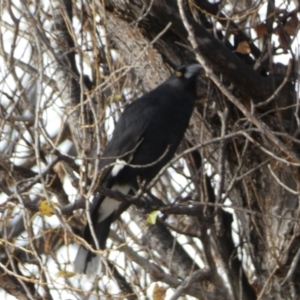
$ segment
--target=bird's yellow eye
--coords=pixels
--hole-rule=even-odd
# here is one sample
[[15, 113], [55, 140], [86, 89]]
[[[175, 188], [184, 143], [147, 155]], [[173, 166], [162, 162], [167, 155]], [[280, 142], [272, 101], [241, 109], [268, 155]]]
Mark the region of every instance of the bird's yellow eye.
[[177, 71], [176, 74], [177, 77], [182, 77], [183, 73], [179, 71]]

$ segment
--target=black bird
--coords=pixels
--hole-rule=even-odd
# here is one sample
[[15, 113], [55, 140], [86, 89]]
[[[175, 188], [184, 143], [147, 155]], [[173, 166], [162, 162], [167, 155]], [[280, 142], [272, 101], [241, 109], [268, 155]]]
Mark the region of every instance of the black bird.
[[[196, 97], [196, 77], [202, 67], [198, 64], [190, 64], [179, 67], [168, 79], [153, 90], [137, 99], [126, 107], [116, 126], [111, 140], [107, 145], [100, 161], [99, 171], [105, 167], [102, 175], [100, 185], [113, 190], [118, 190], [124, 194], [135, 193], [139, 188], [139, 184], [148, 182], [155, 177], [162, 167], [168, 163], [174, 154], [187, 128], [193, 110]], [[120, 211], [124, 211], [127, 207], [122, 208], [123, 203], [97, 193], [94, 198], [90, 213], [94, 231], [100, 249], [105, 249], [106, 241], [108, 237], [111, 223], [120, 215]], [[75, 272], [80, 273], [92, 274], [97, 272], [101, 259], [81, 245], [74, 262]], [[95, 248], [97, 248], [87, 223], [82, 237]]]

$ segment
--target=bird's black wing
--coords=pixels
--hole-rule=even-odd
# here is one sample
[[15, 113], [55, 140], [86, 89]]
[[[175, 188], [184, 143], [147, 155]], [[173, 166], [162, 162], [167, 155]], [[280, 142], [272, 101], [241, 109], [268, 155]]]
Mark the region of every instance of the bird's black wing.
[[[157, 105], [153, 105], [153, 101], [152, 101], [148, 94], [146, 94], [127, 106], [117, 123], [111, 140], [107, 145], [99, 164], [99, 170], [104, 170], [102, 177], [103, 178], [102, 182], [108, 180], [112, 166], [106, 169], [105, 168], [106, 166], [114, 163], [118, 159], [127, 162], [134, 153], [135, 150], [142, 141], [144, 132], [148, 125], [151, 119], [155, 114], [155, 110], [157, 109]], [[152, 105], [147, 105], [151, 103]]]

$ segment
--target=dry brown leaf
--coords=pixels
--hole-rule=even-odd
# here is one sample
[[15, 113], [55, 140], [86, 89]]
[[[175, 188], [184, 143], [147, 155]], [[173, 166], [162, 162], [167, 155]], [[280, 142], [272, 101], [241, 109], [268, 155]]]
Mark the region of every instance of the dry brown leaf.
[[236, 51], [242, 54], [249, 54], [251, 51], [251, 49], [248, 42], [246, 41], [242, 41], [244, 42], [240, 42], [237, 47]]
[[268, 33], [266, 24], [262, 23], [260, 24], [258, 24], [255, 28], [257, 35], [258, 38], [261, 38], [267, 35]]
[[153, 291], [152, 297], [153, 295], [153, 300], [164, 300], [166, 296], [166, 290], [165, 288], [160, 286], [157, 284], [155, 284]]
[[53, 168], [54, 170], [58, 175], [61, 181], [63, 182], [65, 174], [65, 171], [63, 167], [62, 163], [58, 162]]
[[280, 45], [283, 50], [287, 50], [289, 47], [291, 41], [290, 37], [285, 31], [283, 28], [277, 27], [276, 32], [275, 30], [275, 34], [279, 35], [278, 36], [278, 41]]
[[293, 14], [284, 25], [284, 29], [289, 35], [294, 36], [297, 34], [298, 30], [299, 21], [297, 15], [295, 14]]

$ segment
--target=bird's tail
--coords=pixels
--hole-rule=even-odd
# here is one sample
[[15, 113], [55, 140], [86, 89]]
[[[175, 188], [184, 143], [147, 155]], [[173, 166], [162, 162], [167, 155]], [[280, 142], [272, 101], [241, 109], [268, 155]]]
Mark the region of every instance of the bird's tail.
[[[76, 257], [74, 263], [74, 269], [76, 273], [84, 273], [88, 275], [92, 275], [100, 272], [101, 268], [101, 263], [100, 256], [86, 249], [82, 244], [79, 249]], [[110, 226], [113, 221], [113, 214], [112, 214], [102, 221], [97, 223], [94, 229], [96, 237], [98, 241], [98, 244], [101, 250], [104, 250], [105, 248], [106, 241], [108, 237], [110, 229]], [[93, 248], [96, 249], [94, 240], [91, 233], [89, 224], [87, 224], [84, 231], [83, 237], [89, 244], [93, 245]]]
[[[92, 275], [101, 272], [101, 261], [100, 256], [90, 251], [81, 245], [79, 249], [76, 257], [74, 263], [74, 271], [77, 273], [84, 273], [88, 275]], [[106, 241], [108, 237], [111, 225], [114, 219], [114, 212], [107, 216], [103, 219], [99, 221], [99, 213], [100, 209], [97, 207], [93, 207], [91, 214], [91, 219], [94, 230], [95, 236], [97, 240], [99, 248], [103, 251], [105, 249]], [[84, 231], [83, 235], [83, 239], [88, 243], [95, 249], [97, 248], [93, 237], [90, 228], [89, 224], [87, 224]]]
[[[94, 231], [100, 250], [104, 250], [106, 247], [106, 241], [108, 237], [111, 225], [115, 218], [117, 218], [122, 212], [128, 208], [128, 204], [119, 202], [111, 198], [104, 196], [98, 193], [93, 200], [93, 206], [91, 209], [91, 220]], [[97, 254], [93, 253], [81, 245], [79, 249], [76, 257], [74, 263], [74, 269], [76, 273], [84, 273], [90, 275], [97, 273], [100, 269], [100, 258]], [[97, 249], [95, 241], [91, 232], [90, 226], [91, 225], [87, 224], [84, 231], [83, 236], [84, 240], [88, 243], [95, 249]], [[122, 186], [115, 185], [110, 189], [117, 190], [125, 194], [130, 193], [130, 186], [126, 185]]]
[[74, 271], [81, 274], [83, 273], [87, 275], [92, 275], [97, 274], [101, 272], [101, 261], [100, 256], [97, 255], [91, 252], [82, 245], [81, 245], [77, 253], [74, 263]]

